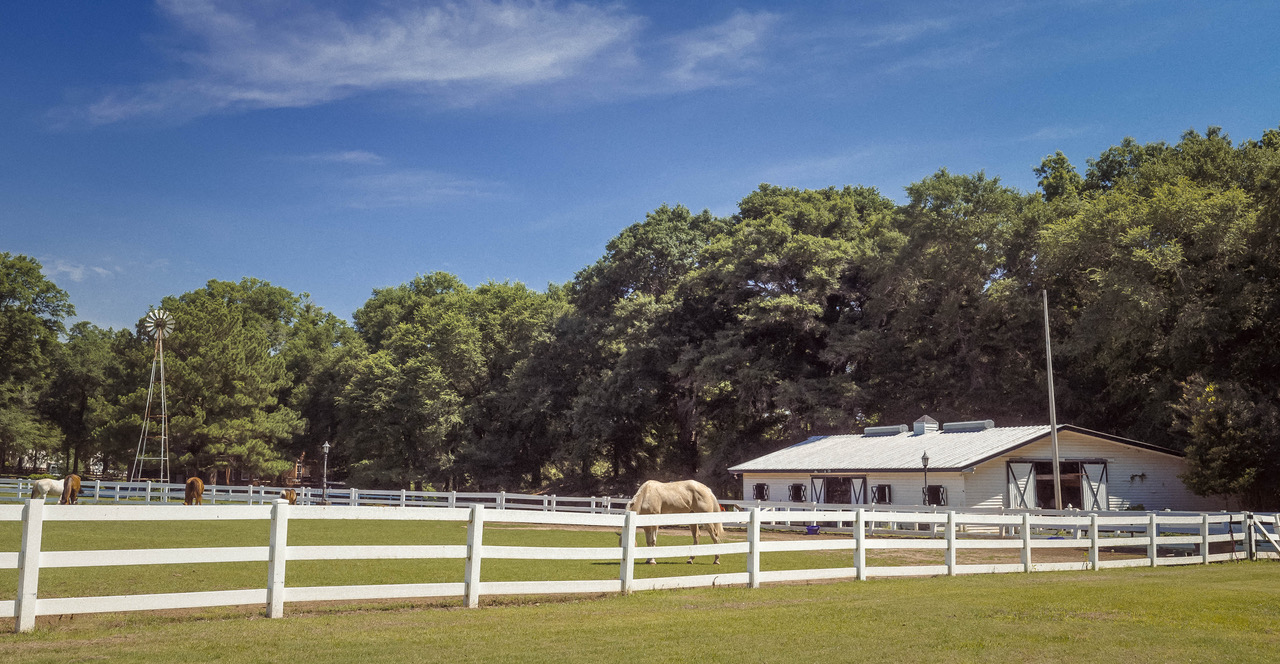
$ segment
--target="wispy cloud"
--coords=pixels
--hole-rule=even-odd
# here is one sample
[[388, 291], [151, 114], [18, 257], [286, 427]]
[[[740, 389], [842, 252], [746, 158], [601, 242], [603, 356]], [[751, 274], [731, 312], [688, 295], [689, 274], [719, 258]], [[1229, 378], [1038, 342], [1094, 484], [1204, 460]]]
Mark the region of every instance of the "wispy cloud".
[[739, 11], [722, 23], [682, 34], [668, 40], [675, 60], [666, 77], [680, 87], [700, 88], [725, 83], [728, 75], [756, 66], [755, 56], [762, 47], [766, 36], [779, 21], [778, 15], [766, 12], [750, 13]]
[[83, 282], [86, 278], [95, 277], [102, 278], [109, 277], [115, 274], [116, 270], [94, 265], [87, 265], [62, 259], [55, 258], [42, 260], [43, 271], [50, 279], [59, 279], [63, 278], [76, 283]]
[[946, 32], [954, 27], [956, 21], [946, 18], [929, 18], [912, 21], [887, 23], [862, 27], [854, 33], [861, 39], [863, 47], [875, 48], [900, 44], [913, 41], [925, 36]]
[[[642, 35], [650, 21], [618, 4], [561, 3], [532, 0], [460, 0], [442, 3], [378, 3], [339, 13], [305, 2], [238, 2], [234, 0], [159, 0], [159, 10], [175, 29], [166, 41], [183, 74], [177, 77], [110, 91], [74, 113], [94, 124], [105, 124], [141, 117], [189, 118], [212, 113], [313, 106], [360, 95], [391, 93], [427, 98], [434, 104], [463, 105], [522, 89], [579, 81], [585, 97], [599, 93], [584, 90], [608, 75], [616, 93], [680, 91], [724, 83], [730, 73], [742, 71], [776, 18], [773, 14], [737, 12], [721, 23], [672, 37]], [[652, 43], [666, 43], [670, 48], [648, 51], [647, 60], [636, 55]]]
[[111, 93], [87, 109], [91, 122], [107, 123], [141, 115], [174, 114], [195, 115], [217, 111], [310, 106], [373, 91], [447, 95], [451, 86], [509, 88], [553, 81], [570, 75], [603, 53], [630, 42], [644, 21], [610, 6], [472, 0], [438, 5], [376, 5], [377, 12], [354, 18], [321, 9], [309, 3], [237, 3], [214, 0], [160, 0], [160, 10], [178, 29], [184, 49], [177, 52], [189, 69], [189, 76]]
[[450, 198], [495, 196], [501, 193], [502, 188], [499, 183], [457, 176], [430, 170], [405, 169], [358, 176], [344, 180], [342, 186], [349, 194], [348, 205], [357, 208], [411, 207], [433, 203]]
[[1077, 137], [1095, 131], [1098, 127], [1091, 125], [1077, 125], [1073, 126], [1059, 125], [1044, 127], [1028, 135], [1024, 136], [1022, 140], [1027, 141], [1057, 141]]
[[379, 154], [361, 150], [348, 150], [304, 155], [292, 158], [297, 161], [327, 163], [365, 165], [379, 165], [384, 164], [386, 160]]

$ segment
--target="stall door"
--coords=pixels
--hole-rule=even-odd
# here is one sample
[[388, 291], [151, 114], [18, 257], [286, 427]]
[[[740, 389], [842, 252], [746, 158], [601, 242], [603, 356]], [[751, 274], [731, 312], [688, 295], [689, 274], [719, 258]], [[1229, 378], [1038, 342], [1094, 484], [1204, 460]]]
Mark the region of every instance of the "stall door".
[[1010, 508], [1019, 509], [1033, 509], [1037, 506], [1036, 497], [1034, 463], [1010, 462], [1008, 466], [1008, 504]]
[[867, 500], [867, 486], [865, 477], [812, 477], [812, 484], [816, 502], [830, 504], [865, 504]]
[[1083, 472], [1082, 491], [1085, 511], [1105, 511], [1109, 508], [1107, 486], [1107, 468], [1105, 463], [1087, 463], [1081, 463]]

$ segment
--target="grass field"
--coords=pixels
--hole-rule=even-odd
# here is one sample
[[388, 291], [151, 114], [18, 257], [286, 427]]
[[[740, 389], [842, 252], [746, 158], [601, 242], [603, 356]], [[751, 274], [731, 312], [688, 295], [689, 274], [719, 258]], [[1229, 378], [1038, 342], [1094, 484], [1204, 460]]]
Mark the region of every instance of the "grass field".
[[486, 602], [479, 610], [458, 609], [458, 601], [291, 605], [286, 619], [265, 620], [260, 607], [41, 619], [35, 633], [0, 635], [0, 660], [7, 662], [162, 661], [261, 662], [594, 662], [626, 660], [653, 662], [729, 661], [742, 662], [826, 661], [989, 662], [1271, 662], [1280, 648], [1280, 567], [1274, 561], [1168, 568], [882, 580], [818, 584], [648, 592], [624, 596], [526, 598]]

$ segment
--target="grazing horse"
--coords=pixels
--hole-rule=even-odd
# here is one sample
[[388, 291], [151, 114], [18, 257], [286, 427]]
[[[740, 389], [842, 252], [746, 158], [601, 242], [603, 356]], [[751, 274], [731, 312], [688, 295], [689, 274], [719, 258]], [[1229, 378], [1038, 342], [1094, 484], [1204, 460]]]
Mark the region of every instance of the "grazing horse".
[[286, 499], [290, 505], [295, 505], [297, 500], [297, 494], [296, 490], [292, 489], [285, 489], [280, 492], [280, 498]]
[[64, 487], [64, 480], [56, 480], [46, 478], [34, 481], [30, 497], [32, 499], [44, 499], [50, 494], [61, 495]]
[[[665, 514], [717, 512], [721, 509], [712, 491], [704, 485], [694, 480], [686, 480], [667, 483], [651, 480], [644, 483], [627, 506], [627, 510], [642, 514]], [[721, 523], [701, 524], [707, 531], [714, 543], [719, 543], [724, 531]], [[651, 547], [656, 546], [657, 526], [644, 526], [647, 545]], [[696, 546], [698, 543], [699, 524], [691, 524], [690, 529]], [[720, 564], [720, 556], [716, 554], [714, 564]], [[646, 562], [656, 565], [656, 559], [651, 558]], [[688, 564], [693, 562], [693, 556], [689, 556]]]
[[202, 505], [202, 496], [204, 489], [204, 482], [198, 477], [191, 477], [186, 481], [185, 486], [184, 505]]
[[65, 477], [63, 481], [64, 485], [59, 502], [59, 504], [65, 504], [72, 505], [77, 504], [79, 493], [81, 489], [81, 478], [75, 474], [70, 474]]

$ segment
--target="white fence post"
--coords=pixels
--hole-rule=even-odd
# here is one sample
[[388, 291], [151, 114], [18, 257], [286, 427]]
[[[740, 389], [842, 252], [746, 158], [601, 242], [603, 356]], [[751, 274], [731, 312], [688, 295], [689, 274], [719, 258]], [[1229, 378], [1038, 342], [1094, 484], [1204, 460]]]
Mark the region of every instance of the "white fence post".
[[1098, 571], [1100, 567], [1099, 535], [1098, 516], [1095, 512], [1090, 515], [1089, 536], [1090, 541], [1089, 556], [1089, 560], [1090, 566], [1093, 571]]
[[152, 502], [151, 501], [152, 481], [148, 480], [145, 486], [145, 497], [144, 502], [148, 503]]
[[1202, 564], [1209, 564], [1210, 547], [1209, 536], [1210, 531], [1209, 522], [1209, 517], [1208, 513], [1202, 514], [1201, 531], [1201, 542]]
[[620, 575], [621, 591], [624, 595], [632, 592], [635, 564], [635, 550], [636, 528], [634, 520], [636, 513], [628, 510], [624, 516], [624, 523], [620, 539], [622, 550]]
[[1023, 512], [1022, 517], [1022, 521], [1021, 532], [1023, 544], [1022, 549], [1021, 561], [1024, 567], [1024, 572], [1028, 573], [1032, 571], [1031, 552], [1032, 547], [1031, 542], [1031, 537], [1030, 516], [1029, 512]]
[[358, 489], [352, 487], [349, 491], [349, 504], [352, 506], [359, 506], [359, 496]]
[[500, 491], [498, 497], [497, 505], [498, 509], [505, 509], [506, 505], [505, 500], [506, 496], [505, 491]]
[[759, 508], [753, 508], [750, 512], [748, 526], [748, 541], [749, 547], [747, 563], [748, 579], [750, 588], [760, 588], [760, 537], [761, 529], [760, 512]]
[[22, 514], [23, 522], [18, 564], [18, 586], [15, 607], [15, 632], [26, 632], [34, 629], [36, 616], [38, 584], [41, 552], [44, 499], [27, 499]]
[[864, 582], [867, 578], [866, 565], [866, 527], [867, 525], [865, 512], [863, 508], [858, 508], [856, 512], [855, 527], [855, 539], [856, 543], [855, 558], [855, 566], [857, 570], [857, 579]]
[[448, 505], [451, 509], [457, 506], [457, 500], [456, 491], [451, 491], [449, 495], [448, 501]]
[[1157, 564], [1157, 554], [1158, 552], [1156, 543], [1158, 531], [1157, 514], [1153, 511], [1149, 516], [1148, 531], [1149, 539], [1148, 548], [1149, 566], [1154, 568]]
[[947, 514], [947, 521], [945, 525], [945, 533], [947, 544], [945, 559], [946, 565], [948, 569], [948, 576], [955, 576], [956, 572], [956, 553], [957, 549], [956, 528], [956, 516], [954, 511], [948, 509]]
[[400, 489], [400, 499], [399, 504], [402, 508], [406, 506], [406, 497], [407, 493], [405, 489]]
[[269, 566], [267, 596], [267, 614], [269, 618], [281, 618], [284, 614], [286, 558], [289, 506], [287, 499], [279, 498], [272, 503], [269, 548]]
[[556, 509], [556, 494], [551, 494], [550, 497], [550, 511], [555, 513]]
[[483, 506], [479, 504], [473, 504], [471, 510], [470, 520], [468, 527], [467, 550], [467, 557], [465, 567], [465, 607], [470, 608], [477, 608], [479, 603], [480, 575], [482, 558], [483, 525], [484, 517]]
[[94, 502], [95, 504], [99, 502], [100, 493], [101, 487], [101, 480], [94, 480]]

